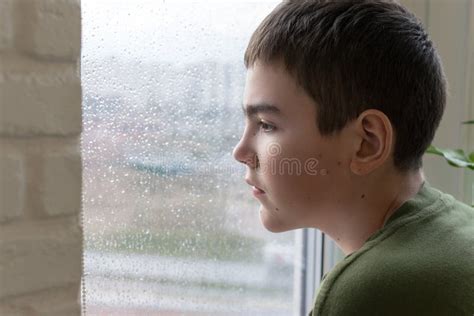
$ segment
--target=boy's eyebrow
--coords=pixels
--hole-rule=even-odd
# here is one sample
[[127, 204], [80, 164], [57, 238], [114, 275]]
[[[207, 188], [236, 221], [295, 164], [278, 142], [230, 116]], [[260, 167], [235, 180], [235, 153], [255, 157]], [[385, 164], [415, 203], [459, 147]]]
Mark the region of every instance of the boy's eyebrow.
[[243, 105], [242, 104], [242, 108], [243, 112], [246, 117], [251, 117], [256, 115], [260, 113], [268, 113], [272, 114], [281, 115], [282, 114], [280, 109], [276, 106], [271, 104], [265, 103], [259, 103], [257, 104], [248, 104], [247, 106]]

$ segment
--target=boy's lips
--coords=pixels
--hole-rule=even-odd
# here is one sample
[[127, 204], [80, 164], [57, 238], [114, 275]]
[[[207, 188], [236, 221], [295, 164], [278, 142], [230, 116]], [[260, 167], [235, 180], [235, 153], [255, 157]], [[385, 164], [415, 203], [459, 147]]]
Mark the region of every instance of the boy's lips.
[[254, 186], [252, 187], [253, 191], [252, 191], [254, 195], [254, 196], [258, 196], [266, 193], [262, 190]]
[[254, 195], [258, 195], [265, 194], [265, 191], [264, 191], [257, 186], [250, 180], [246, 178], [245, 180], [251, 187], [252, 185], [253, 193]]

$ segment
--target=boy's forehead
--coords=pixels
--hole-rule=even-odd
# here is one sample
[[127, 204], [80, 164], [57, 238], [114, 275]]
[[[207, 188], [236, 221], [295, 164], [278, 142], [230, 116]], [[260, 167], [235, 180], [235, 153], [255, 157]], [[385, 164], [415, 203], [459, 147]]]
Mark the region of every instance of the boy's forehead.
[[250, 117], [260, 113], [272, 114], [276, 116], [286, 116], [286, 103], [294, 98], [293, 92], [295, 84], [289, 76], [280, 68], [281, 66], [275, 63], [271, 64], [256, 63], [247, 69], [247, 73], [245, 85], [244, 97], [242, 109], [245, 115]]
[[308, 115], [314, 117], [313, 113], [308, 113], [315, 110], [314, 101], [298, 83], [295, 79], [285, 68], [284, 64], [280, 63], [257, 63], [247, 69], [247, 74], [244, 92], [242, 109], [245, 116], [250, 117], [263, 113], [271, 115], [276, 118], [282, 118], [289, 119], [295, 117], [301, 118], [302, 115]]

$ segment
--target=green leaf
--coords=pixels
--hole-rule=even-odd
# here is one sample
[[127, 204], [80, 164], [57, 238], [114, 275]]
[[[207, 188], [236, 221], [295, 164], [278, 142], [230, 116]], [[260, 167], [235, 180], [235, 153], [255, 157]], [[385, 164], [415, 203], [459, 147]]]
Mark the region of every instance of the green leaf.
[[474, 170], [474, 161], [471, 160], [471, 156], [473, 153], [470, 154], [469, 157], [466, 155], [462, 149], [442, 149], [432, 145], [425, 152], [437, 155], [443, 156], [450, 165], [456, 167], [464, 168], [468, 168]]
[[474, 162], [474, 152], [471, 152], [468, 156], [469, 160], [472, 162]]
[[437, 155], [444, 156], [442, 152], [443, 151], [441, 151], [436, 147], [432, 145], [430, 145], [426, 151], [426, 153], [434, 154]]
[[470, 120], [462, 122], [462, 124], [474, 124], [474, 120]]

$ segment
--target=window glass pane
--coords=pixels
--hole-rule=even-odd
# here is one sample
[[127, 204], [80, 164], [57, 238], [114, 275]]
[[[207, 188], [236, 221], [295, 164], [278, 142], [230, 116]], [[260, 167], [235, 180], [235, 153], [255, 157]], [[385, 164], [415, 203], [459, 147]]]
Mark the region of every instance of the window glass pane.
[[258, 205], [244, 180], [245, 168], [233, 160], [231, 153], [243, 130], [241, 105], [245, 76], [243, 53], [252, 31], [279, 1], [193, 1], [111, 1], [83, 0], [83, 40], [82, 63], [84, 129], [82, 142], [84, 174], [85, 283], [84, 308], [87, 315], [291, 315], [294, 310], [294, 277], [295, 239], [294, 232], [275, 234], [265, 231], [259, 220]]

